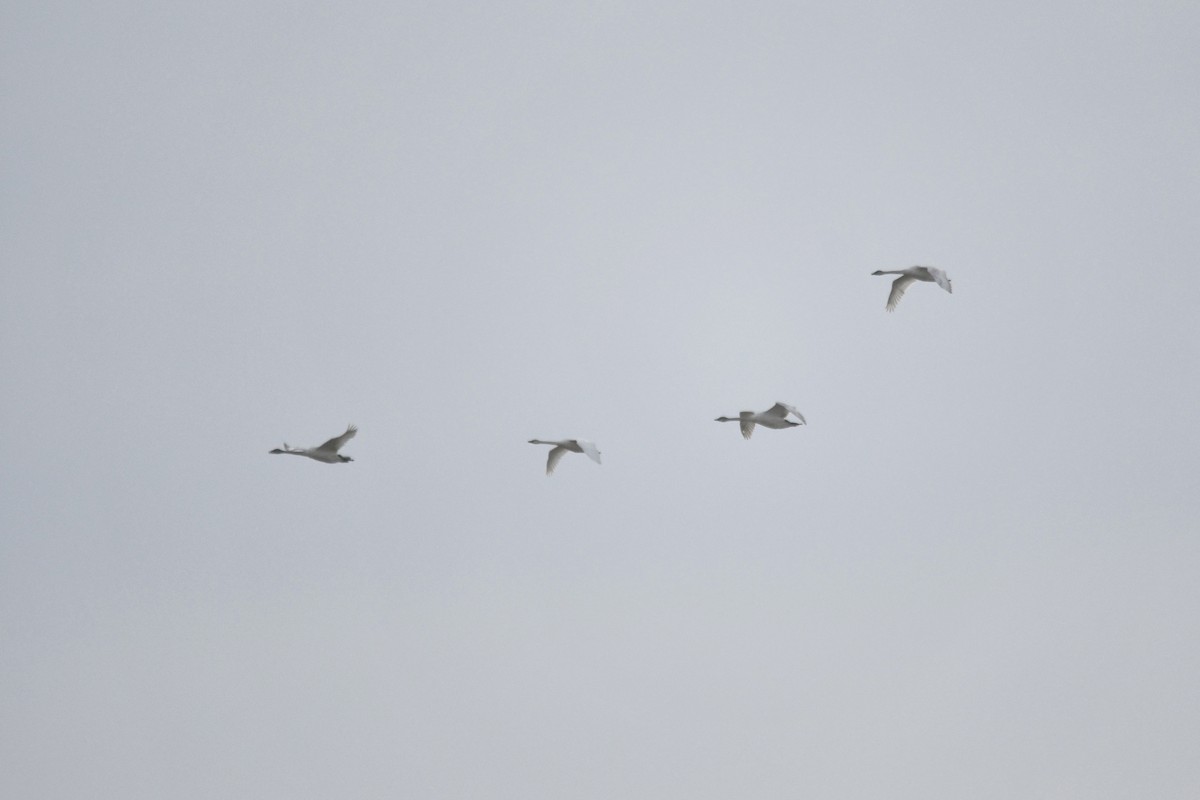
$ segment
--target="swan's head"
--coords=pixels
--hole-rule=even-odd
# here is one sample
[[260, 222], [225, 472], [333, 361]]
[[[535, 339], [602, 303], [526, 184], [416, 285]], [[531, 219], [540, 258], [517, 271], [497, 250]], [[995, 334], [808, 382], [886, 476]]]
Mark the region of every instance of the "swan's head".
[[884, 274], [882, 270], [877, 270], [871, 273], [873, 275], [880, 275]]
[[352, 462], [354, 459], [351, 457], [343, 455], [338, 456], [342, 463]]
[[733, 418], [722, 416], [715, 419], [715, 421], [719, 421], [723, 422], [730, 421], [739, 421], [739, 418]]

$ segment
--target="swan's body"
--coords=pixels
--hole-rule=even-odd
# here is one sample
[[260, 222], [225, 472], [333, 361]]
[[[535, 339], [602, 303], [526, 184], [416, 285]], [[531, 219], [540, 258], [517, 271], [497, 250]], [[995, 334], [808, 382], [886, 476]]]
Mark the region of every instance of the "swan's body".
[[599, 465], [601, 461], [601, 454], [594, 443], [586, 440], [577, 440], [573, 439], [554, 441], [546, 441], [534, 439], [528, 442], [534, 444], [551, 445], [553, 449], [549, 451], [546, 469], [547, 477], [552, 474], [557, 464], [568, 451], [585, 454]]
[[[768, 428], [779, 429], [794, 427], [807, 423], [804, 417], [792, 406], [778, 402], [768, 410], [762, 412], [742, 411], [738, 417], [718, 417], [716, 421], [724, 422], [735, 421], [739, 422], [742, 435], [746, 439], [750, 439], [757, 424]], [[789, 415], [793, 415], [800, 420], [796, 422], [789, 419]]]
[[889, 312], [893, 311], [909, 285], [916, 281], [935, 282], [948, 293], [952, 293], [951, 281], [943, 270], [935, 267], [914, 266], [901, 270], [877, 270], [871, 275], [882, 275], [893, 274], [901, 276], [894, 280], [888, 300], [886, 308]]
[[324, 463], [344, 463], [354, 461], [351, 457], [338, 454], [338, 450], [349, 440], [357, 434], [357, 426], [349, 425], [345, 433], [329, 440], [317, 447], [305, 449], [299, 448], [290, 448], [285, 442], [282, 449], [277, 448], [268, 452], [272, 454], [289, 454], [305, 456]]

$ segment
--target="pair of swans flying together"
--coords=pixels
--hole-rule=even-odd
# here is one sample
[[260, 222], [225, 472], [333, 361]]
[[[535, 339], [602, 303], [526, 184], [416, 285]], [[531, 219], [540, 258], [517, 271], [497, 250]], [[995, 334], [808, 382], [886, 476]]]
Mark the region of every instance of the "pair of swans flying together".
[[[804, 425], [806, 421], [800, 412], [793, 406], [783, 403], [777, 403], [768, 410], [761, 412], [743, 411], [736, 417], [719, 417], [716, 421], [724, 422], [733, 421], [739, 422], [742, 436], [749, 440], [756, 425], [774, 429], [782, 429]], [[533, 439], [529, 443], [539, 445], [550, 445], [546, 467], [546, 476], [551, 475], [560, 461], [567, 452], [583, 453], [597, 463], [601, 464], [601, 453], [592, 441], [572, 439], [550, 441]], [[789, 416], [793, 416], [800, 421], [792, 421]]]
[[[334, 464], [351, 462], [354, 458], [342, 455], [338, 452], [344, 444], [357, 434], [357, 426], [349, 425], [346, 431], [340, 436], [332, 438], [315, 448], [292, 448], [285, 442], [282, 448], [270, 450], [269, 454], [289, 454], [307, 457], [325, 463]], [[573, 439], [557, 441], [545, 441], [534, 439], [529, 443], [552, 445], [547, 461], [546, 474], [551, 475], [557, 465], [567, 451], [584, 453], [597, 463], [601, 463], [601, 453], [591, 441]]]
[[888, 312], [893, 312], [909, 285], [917, 281], [935, 282], [948, 293], [952, 293], [951, 281], [943, 270], [935, 267], [915, 266], [900, 270], [877, 270], [871, 275], [884, 275], [893, 274], [901, 276], [893, 281], [886, 308]]

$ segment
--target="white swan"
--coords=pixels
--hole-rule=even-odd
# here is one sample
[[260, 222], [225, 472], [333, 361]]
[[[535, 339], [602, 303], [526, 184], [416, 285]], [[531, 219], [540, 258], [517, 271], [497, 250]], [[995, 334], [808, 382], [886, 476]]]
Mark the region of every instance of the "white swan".
[[282, 449], [277, 448], [268, 452], [272, 454], [291, 454], [305, 456], [324, 463], [342, 463], [354, 461], [351, 457], [338, 454], [338, 450], [349, 440], [357, 434], [357, 426], [349, 425], [345, 433], [337, 437], [333, 438], [314, 448], [302, 449], [298, 448], [294, 449], [285, 443]]
[[915, 266], [901, 270], [875, 271], [871, 275], [878, 275], [895, 274], [900, 276], [893, 282], [886, 308], [889, 312], [893, 311], [909, 285], [916, 281], [935, 282], [948, 293], [952, 293], [951, 282], [944, 271], [936, 267]]
[[599, 465], [601, 462], [601, 454], [594, 443], [586, 440], [578, 440], [574, 439], [554, 441], [546, 441], [534, 439], [528, 443], [553, 446], [549, 453], [546, 468], [547, 477], [552, 474], [557, 464], [568, 451], [585, 454]]
[[[717, 417], [716, 421], [724, 422], [735, 421], [740, 422], [741, 433], [745, 439], [750, 439], [752, 435], [756, 424], [769, 428], [776, 429], [795, 427], [806, 423], [805, 419], [794, 407], [778, 401], [774, 406], [764, 412], [741, 411], [738, 417]], [[798, 418], [800, 422], [794, 422], [788, 419], [789, 414]]]

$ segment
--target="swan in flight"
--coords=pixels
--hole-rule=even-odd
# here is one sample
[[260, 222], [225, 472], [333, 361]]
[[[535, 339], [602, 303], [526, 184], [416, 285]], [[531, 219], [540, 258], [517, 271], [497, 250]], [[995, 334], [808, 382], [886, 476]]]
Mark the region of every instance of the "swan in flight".
[[[739, 421], [742, 435], [746, 439], [750, 439], [752, 435], [756, 424], [769, 428], [776, 429], [795, 427], [806, 423], [804, 417], [792, 406], [778, 401], [774, 406], [764, 412], [741, 411], [738, 417], [718, 417], [716, 421], [724, 422]], [[795, 422], [787, 418], [793, 414], [800, 422]]]
[[594, 443], [586, 440], [578, 440], [572, 439], [556, 441], [546, 441], [534, 439], [528, 443], [553, 446], [549, 453], [546, 468], [546, 476], [551, 475], [559, 462], [567, 451], [585, 454], [599, 465], [601, 461], [601, 454]]
[[330, 439], [317, 447], [305, 449], [301, 448], [291, 449], [286, 442], [282, 449], [277, 448], [268, 452], [272, 454], [291, 454], [308, 457], [324, 463], [339, 463], [352, 462], [353, 458], [339, 454], [338, 450], [348, 441], [356, 435], [357, 427], [350, 424], [344, 434]]
[[877, 270], [871, 275], [880, 275], [893, 274], [901, 276], [894, 280], [888, 300], [886, 308], [889, 312], [893, 311], [902, 297], [909, 285], [916, 281], [935, 282], [948, 293], [952, 293], [951, 282], [944, 271], [935, 267], [915, 266], [900, 270]]

